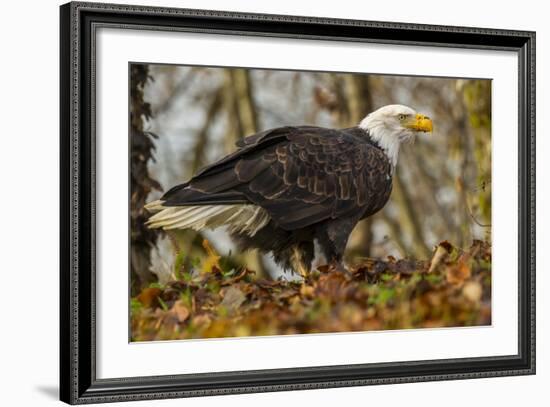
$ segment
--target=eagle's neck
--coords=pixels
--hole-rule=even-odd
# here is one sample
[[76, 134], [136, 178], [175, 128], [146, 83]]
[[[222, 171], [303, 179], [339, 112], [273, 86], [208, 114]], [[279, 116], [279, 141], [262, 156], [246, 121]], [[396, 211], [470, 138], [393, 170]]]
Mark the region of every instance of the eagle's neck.
[[358, 126], [367, 132], [371, 140], [375, 142], [386, 154], [393, 168], [397, 165], [400, 143], [399, 137], [395, 136], [392, 131], [382, 124], [370, 123], [364, 123], [364, 121]]

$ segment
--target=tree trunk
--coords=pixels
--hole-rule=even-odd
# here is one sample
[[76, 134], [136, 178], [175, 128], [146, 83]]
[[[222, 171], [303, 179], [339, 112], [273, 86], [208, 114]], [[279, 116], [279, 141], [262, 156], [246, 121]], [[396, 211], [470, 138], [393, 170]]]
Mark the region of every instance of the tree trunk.
[[[245, 69], [234, 68], [226, 70], [226, 103], [228, 114], [228, 130], [226, 134], [226, 154], [234, 151], [236, 141], [244, 136], [252, 135], [258, 131], [258, 125], [257, 114], [252, 95], [252, 84], [250, 78], [249, 71]], [[243, 254], [243, 260], [249, 268], [255, 271], [258, 277], [262, 277], [267, 275], [261, 254], [256, 249]]]
[[[369, 87], [369, 76], [365, 75], [349, 74], [345, 74], [344, 79], [347, 108], [348, 113], [347, 118], [347, 122], [340, 122], [343, 127], [357, 126], [364, 117], [373, 110], [372, 96]], [[369, 257], [371, 253], [372, 239], [372, 216], [359, 222], [350, 236], [347, 248], [350, 257]]]
[[477, 174], [475, 187], [466, 192], [469, 192], [467, 202], [469, 206], [468, 211], [476, 224], [490, 226], [491, 220], [491, 142], [487, 143], [487, 139], [491, 140], [491, 82], [486, 80], [472, 80], [464, 82], [463, 91], [463, 98], [466, 111], [468, 116], [468, 120], [474, 142], [474, 152]]
[[130, 205], [131, 240], [130, 255], [131, 291], [133, 296], [149, 284], [156, 280], [156, 276], [150, 271], [150, 260], [151, 250], [156, 243], [158, 233], [144, 226], [149, 215], [144, 208], [148, 195], [153, 189], [161, 190], [159, 183], [150, 177], [148, 170], [148, 163], [153, 157], [155, 134], [144, 131], [143, 123], [151, 117], [151, 109], [149, 104], [143, 100], [143, 89], [149, 77], [148, 65], [131, 64], [130, 94], [131, 98], [130, 117], [131, 157], [130, 156], [131, 174], [130, 186], [131, 190]]
[[431, 253], [430, 249], [426, 245], [424, 235], [420, 218], [416, 212], [411, 198], [403, 183], [399, 175], [396, 171], [393, 176], [393, 183], [392, 194], [399, 209], [399, 217], [400, 224], [404, 226], [409, 230], [412, 241], [412, 248], [416, 256], [421, 257], [428, 258]]

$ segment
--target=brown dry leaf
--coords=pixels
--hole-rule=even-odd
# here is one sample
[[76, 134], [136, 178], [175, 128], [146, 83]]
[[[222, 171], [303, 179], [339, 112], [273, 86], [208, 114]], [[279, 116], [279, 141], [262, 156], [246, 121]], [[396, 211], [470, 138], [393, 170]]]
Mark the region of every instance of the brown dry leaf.
[[408, 276], [414, 274], [421, 266], [421, 262], [416, 261], [407, 259], [401, 259], [396, 262], [390, 270], [396, 273], [401, 274]]
[[447, 282], [451, 284], [463, 284], [471, 275], [471, 269], [469, 263], [470, 256], [464, 253], [458, 260], [456, 265], [449, 266], [447, 269]]
[[[318, 272], [321, 274], [324, 274], [329, 272], [330, 270], [330, 266], [327, 264], [323, 265], [319, 265], [316, 270]], [[315, 277], [312, 275], [310, 276], [307, 277], [310, 278]]]
[[189, 318], [190, 312], [188, 309], [181, 300], [177, 300], [174, 304], [171, 310], [177, 317], [177, 318], [180, 323], [183, 322]]
[[211, 323], [212, 321], [210, 317], [206, 314], [202, 314], [197, 316], [192, 319], [192, 323], [197, 327], [204, 328], [208, 327]]
[[223, 297], [221, 304], [226, 307], [229, 312], [234, 311], [239, 308], [246, 299], [246, 297], [239, 288], [233, 286], [223, 289], [220, 293]]
[[336, 301], [344, 299], [346, 295], [346, 278], [342, 273], [336, 272], [321, 275], [316, 285], [316, 293]]
[[246, 268], [243, 268], [236, 276], [229, 278], [223, 280], [221, 284], [224, 285], [230, 285], [240, 281], [248, 275], [251, 274], [255, 274], [255, 272], [250, 270]]
[[278, 281], [269, 280], [262, 278], [257, 280], [256, 280], [255, 284], [259, 287], [264, 289], [269, 290], [280, 285], [280, 282]]
[[139, 301], [146, 307], [150, 308], [158, 306], [158, 298], [161, 294], [162, 290], [158, 288], [145, 288], [137, 297], [138, 301]]
[[471, 257], [477, 259], [482, 259], [486, 261], [491, 261], [491, 247], [489, 243], [484, 241], [474, 239], [472, 244], [469, 250]]

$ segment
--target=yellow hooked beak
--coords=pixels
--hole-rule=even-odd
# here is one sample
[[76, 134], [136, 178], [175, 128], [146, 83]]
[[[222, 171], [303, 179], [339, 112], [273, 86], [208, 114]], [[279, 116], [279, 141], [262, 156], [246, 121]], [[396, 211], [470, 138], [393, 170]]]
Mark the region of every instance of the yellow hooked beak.
[[427, 116], [421, 114], [417, 114], [415, 118], [410, 119], [408, 122], [404, 123], [404, 127], [417, 131], [428, 132], [432, 132], [433, 128], [433, 124], [431, 119]]

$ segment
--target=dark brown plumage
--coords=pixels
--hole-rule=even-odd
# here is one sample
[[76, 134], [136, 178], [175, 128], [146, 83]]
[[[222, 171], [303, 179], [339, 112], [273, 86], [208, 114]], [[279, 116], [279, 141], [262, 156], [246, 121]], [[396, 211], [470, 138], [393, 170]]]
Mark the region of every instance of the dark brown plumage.
[[390, 195], [392, 166], [386, 154], [369, 136], [366, 130], [358, 127], [340, 130], [306, 126], [276, 128], [242, 139], [235, 152], [200, 170], [191, 180], [168, 191], [161, 199], [163, 208], [196, 205], [223, 205], [252, 204], [263, 208], [269, 215], [269, 222], [253, 234], [242, 232], [232, 232], [241, 249], [257, 248], [264, 252], [272, 251], [276, 261], [286, 268], [293, 268], [302, 273], [309, 271], [314, 254], [314, 238], [318, 242], [327, 260], [340, 263], [349, 235], [358, 221], [375, 213], [385, 205]]

